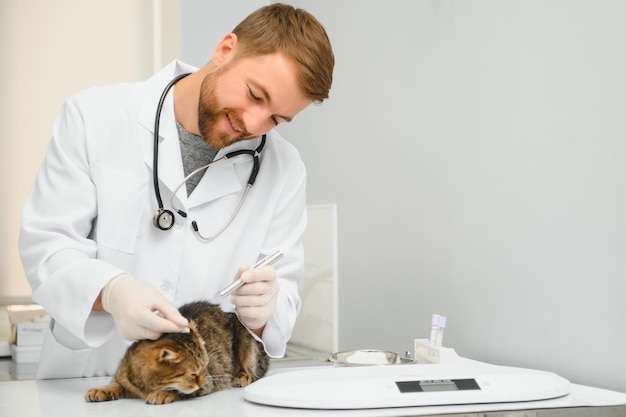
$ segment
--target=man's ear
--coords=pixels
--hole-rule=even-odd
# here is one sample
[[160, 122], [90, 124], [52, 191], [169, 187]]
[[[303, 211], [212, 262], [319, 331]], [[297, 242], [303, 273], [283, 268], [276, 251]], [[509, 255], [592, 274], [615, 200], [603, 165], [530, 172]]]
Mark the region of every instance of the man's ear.
[[220, 66], [226, 63], [234, 56], [238, 43], [238, 39], [237, 35], [233, 33], [229, 33], [220, 41], [215, 50], [213, 54], [212, 61], [219, 66]]

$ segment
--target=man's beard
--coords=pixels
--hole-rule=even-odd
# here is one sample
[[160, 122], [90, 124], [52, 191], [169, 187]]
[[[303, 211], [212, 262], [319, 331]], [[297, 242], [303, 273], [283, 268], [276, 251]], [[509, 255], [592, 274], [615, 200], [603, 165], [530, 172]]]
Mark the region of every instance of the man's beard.
[[236, 126], [242, 128], [244, 125], [235, 112], [227, 108], [221, 109], [218, 102], [215, 92], [215, 85], [220, 71], [207, 75], [201, 85], [198, 109], [198, 126], [201, 136], [204, 138], [205, 142], [215, 149], [221, 149], [235, 142], [256, 137], [244, 131], [236, 137], [231, 136], [226, 132], [218, 129], [220, 118], [227, 117]]

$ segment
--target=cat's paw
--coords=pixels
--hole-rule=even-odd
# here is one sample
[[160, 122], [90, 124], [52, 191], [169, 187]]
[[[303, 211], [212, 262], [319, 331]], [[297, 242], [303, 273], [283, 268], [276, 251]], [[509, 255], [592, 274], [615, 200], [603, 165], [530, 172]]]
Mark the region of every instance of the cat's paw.
[[174, 402], [180, 398], [175, 392], [171, 391], [154, 391], [149, 394], [146, 398], [146, 403], [151, 404], [166, 404]]
[[250, 375], [242, 372], [238, 375], [233, 377], [232, 384], [233, 387], [244, 387], [255, 381], [257, 379]]
[[90, 389], [85, 395], [85, 401], [90, 402], [98, 402], [116, 400], [120, 398], [120, 394], [119, 391], [110, 389], [107, 387], [98, 388]]

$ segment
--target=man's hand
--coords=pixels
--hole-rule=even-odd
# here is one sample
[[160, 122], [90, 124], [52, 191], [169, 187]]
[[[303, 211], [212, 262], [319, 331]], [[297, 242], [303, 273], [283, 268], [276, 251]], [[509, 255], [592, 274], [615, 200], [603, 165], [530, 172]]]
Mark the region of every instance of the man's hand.
[[265, 325], [273, 314], [275, 309], [279, 291], [279, 286], [276, 276], [276, 272], [273, 266], [265, 266], [261, 268], [251, 269], [247, 266], [241, 266], [239, 270], [238, 276], [234, 279], [241, 278], [244, 283], [231, 297], [231, 302], [235, 305], [237, 314], [241, 322], [260, 337]]
[[177, 309], [159, 291], [127, 274], [121, 274], [110, 280], [102, 290], [102, 308], [113, 316], [116, 328], [122, 337], [129, 340], [156, 339], [163, 333], [188, 332], [188, 320], [181, 316]]

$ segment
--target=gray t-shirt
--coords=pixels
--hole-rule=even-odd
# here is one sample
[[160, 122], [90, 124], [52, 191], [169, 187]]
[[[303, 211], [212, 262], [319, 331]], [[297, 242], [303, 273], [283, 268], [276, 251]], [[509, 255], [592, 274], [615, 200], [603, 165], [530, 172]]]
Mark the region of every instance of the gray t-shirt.
[[[177, 122], [176, 124], [179, 136], [184, 173], [185, 177], [194, 170], [213, 161], [218, 151], [207, 144], [201, 136], [197, 136], [188, 132]], [[198, 172], [186, 181], [187, 196], [191, 195], [204, 174], [206, 170]]]

